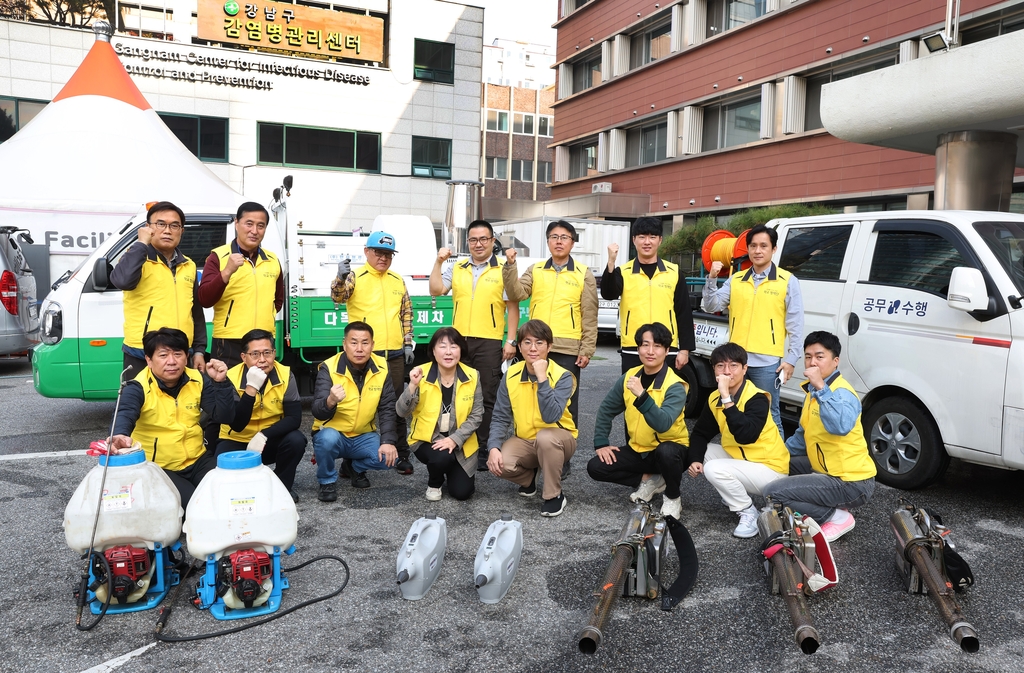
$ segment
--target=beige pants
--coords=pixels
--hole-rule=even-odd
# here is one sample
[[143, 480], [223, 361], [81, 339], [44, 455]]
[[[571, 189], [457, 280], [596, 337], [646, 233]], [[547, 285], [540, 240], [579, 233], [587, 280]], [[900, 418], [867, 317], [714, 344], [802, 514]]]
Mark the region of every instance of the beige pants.
[[539, 467], [544, 473], [544, 479], [542, 496], [546, 501], [556, 497], [561, 493], [560, 481], [563, 464], [571, 458], [576, 448], [576, 440], [569, 431], [559, 428], [544, 428], [537, 432], [536, 440], [526, 440], [513, 435], [501, 445], [503, 464], [502, 477], [521, 486], [529, 486], [534, 476], [534, 471]]

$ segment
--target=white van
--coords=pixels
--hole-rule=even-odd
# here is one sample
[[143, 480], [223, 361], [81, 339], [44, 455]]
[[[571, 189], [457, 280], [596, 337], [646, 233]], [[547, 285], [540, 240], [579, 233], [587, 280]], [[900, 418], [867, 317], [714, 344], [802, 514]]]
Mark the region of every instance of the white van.
[[[951, 457], [978, 464], [1011, 469], [1024, 468], [1024, 241], [1024, 216], [1004, 213], [957, 211], [895, 211], [786, 219], [770, 222], [780, 233], [774, 263], [799, 277], [805, 306], [805, 335], [818, 329], [836, 333], [842, 345], [840, 370], [862, 398], [865, 434], [882, 483], [901, 488], [920, 488], [940, 478]], [[687, 375], [698, 387], [691, 409], [715, 386], [708, 357], [715, 346], [729, 341], [726, 317], [694, 312], [697, 351]], [[798, 412], [804, 400], [800, 363], [793, 378], [782, 387], [783, 412]]]

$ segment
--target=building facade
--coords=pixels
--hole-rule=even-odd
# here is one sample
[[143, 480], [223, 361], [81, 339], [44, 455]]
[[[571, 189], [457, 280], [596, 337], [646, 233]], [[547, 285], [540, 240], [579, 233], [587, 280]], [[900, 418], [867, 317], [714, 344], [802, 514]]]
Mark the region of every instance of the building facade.
[[549, 147], [554, 131], [552, 104], [555, 92], [553, 86], [537, 89], [503, 86], [485, 83], [483, 87], [483, 151], [481, 173], [484, 177], [484, 195], [488, 200], [503, 199], [543, 201], [551, 197], [549, 183], [552, 179], [553, 151]]
[[555, 50], [550, 46], [530, 43], [501, 38], [495, 38], [491, 44], [483, 46], [483, 74], [485, 83], [523, 88], [540, 89], [554, 84], [555, 74], [552, 68], [555, 62]]

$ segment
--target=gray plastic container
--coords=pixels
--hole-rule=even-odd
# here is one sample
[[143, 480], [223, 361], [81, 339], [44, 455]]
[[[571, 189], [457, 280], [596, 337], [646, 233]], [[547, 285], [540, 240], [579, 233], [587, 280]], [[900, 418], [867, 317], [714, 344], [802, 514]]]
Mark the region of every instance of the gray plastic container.
[[523, 544], [522, 531], [520, 522], [512, 520], [511, 515], [506, 514], [489, 526], [477, 553], [474, 566], [475, 583], [481, 602], [488, 604], [498, 603], [509, 590], [518, 570]]
[[440, 572], [446, 548], [446, 521], [433, 515], [428, 515], [415, 521], [409, 531], [402, 547], [399, 552], [396, 565], [397, 581], [403, 597], [408, 600], [419, 600], [425, 596]]

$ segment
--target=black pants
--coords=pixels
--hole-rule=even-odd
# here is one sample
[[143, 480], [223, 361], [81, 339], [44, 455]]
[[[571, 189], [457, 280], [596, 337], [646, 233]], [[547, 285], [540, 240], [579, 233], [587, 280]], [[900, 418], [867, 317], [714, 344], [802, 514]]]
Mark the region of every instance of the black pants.
[[[293, 430], [280, 438], [274, 439], [269, 439], [262, 453], [262, 461], [264, 465], [275, 464], [275, 474], [287, 489], [292, 490], [297, 468], [304, 454], [307, 443], [307, 437], [299, 430]], [[216, 456], [227, 452], [245, 450], [248, 443], [225, 439], [221, 439], [217, 445]]]
[[[405, 372], [404, 353], [387, 360], [389, 375], [394, 391], [396, 400], [401, 394], [404, 386]], [[400, 459], [408, 460], [410, 453], [407, 436], [407, 419], [396, 414], [396, 448]]]
[[573, 374], [576, 380], [576, 386], [570, 401], [568, 409], [577, 428], [579, 428], [578, 411], [578, 399], [581, 382], [580, 380], [581, 370], [576, 364], [577, 355], [573, 355], [558, 353], [551, 351], [548, 356], [550, 360], [556, 363]]
[[242, 339], [233, 339], [213, 338], [211, 341], [211, 358], [223, 361], [229, 369], [241, 363]]
[[196, 488], [208, 472], [216, 467], [216, 459], [214, 453], [207, 449], [196, 461], [187, 467], [179, 471], [164, 470], [179, 492], [182, 508], [186, 510], [189, 502]]
[[503, 376], [501, 369], [502, 361], [502, 340], [467, 337], [467, 352], [460, 358], [468, 365], [478, 371], [483, 401], [483, 418], [480, 426], [476, 432], [483, 461], [486, 461], [489, 433], [492, 413], [496, 398], [497, 388]]
[[[127, 353], [123, 353], [123, 367], [127, 369], [130, 365], [131, 369], [123, 374], [125, 381], [130, 381], [140, 374], [148, 365], [145, 359], [141, 359]], [[187, 366], [191, 366], [190, 362]]]
[[[475, 475], [468, 475], [458, 461], [454, 453], [450, 453], [446, 450], [434, 450], [428, 442], [419, 442], [415, 452], [416, 458], [427, 466], [428, 476], [428, 486], [432, 488], [440, 488], [447, 481], [449, 494], [457, 500], [462, 501], [469, 499], [475, 491]], [[462, 451], [459, 447], [455, 451]]]
[[688, 448], [675, 442], [663, 442], [652, 452], [638, 453], [628, 446], [620, 447], [616, 455], [616, 462], [611, 465], [604, 464], [597, 455], [588, 462], [587, 468], [589, 475], [596, 481], [616, 483], [634, 488], [640, 485], [643, 474], [661, 474], [666, 482], [665, 497], [674, 499], [680, 497], [680, 484], [684, 470], [689, 466], [690, 462], [687, 457]]

